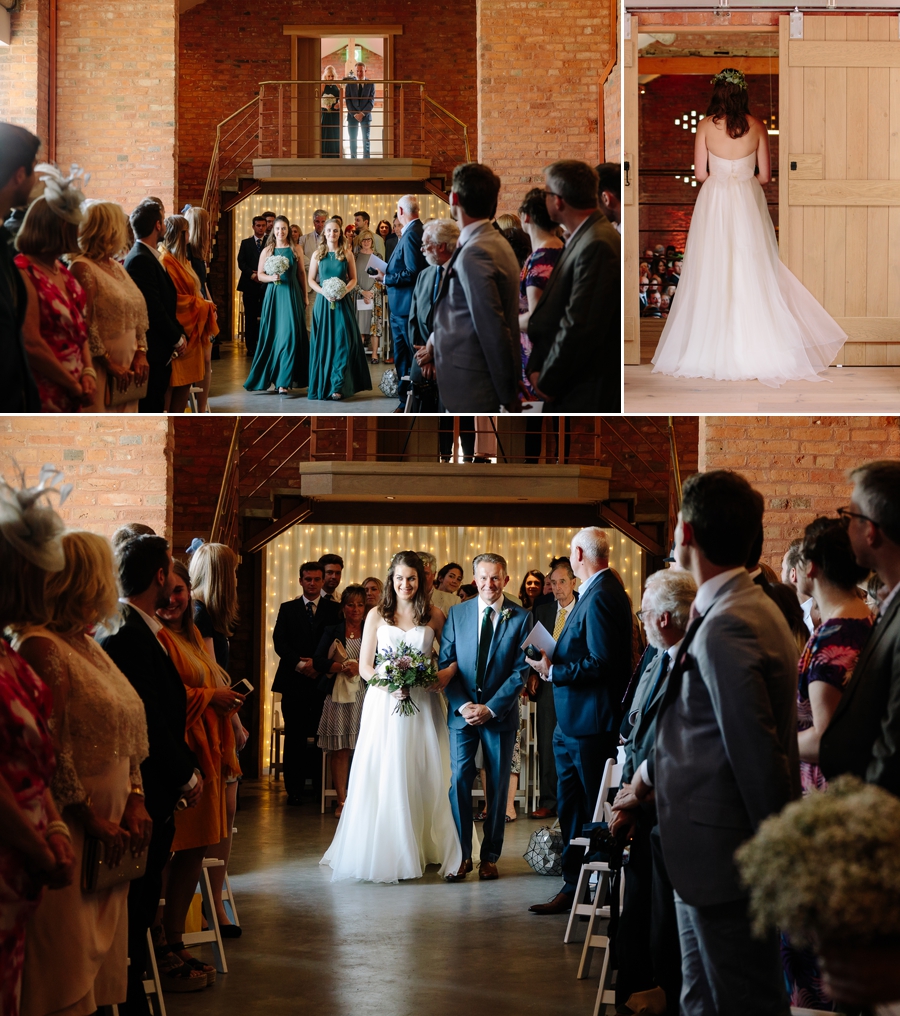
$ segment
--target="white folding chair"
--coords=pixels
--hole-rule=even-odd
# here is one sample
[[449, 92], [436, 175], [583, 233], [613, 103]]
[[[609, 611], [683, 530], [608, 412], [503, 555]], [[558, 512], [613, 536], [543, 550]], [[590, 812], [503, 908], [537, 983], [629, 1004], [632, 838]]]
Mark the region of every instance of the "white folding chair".
[[223, 942], [218, 921], [216, 908], [214, 904], [209, 873], [209, 868], [223, 866], [225, 861], [215, 858], [204, 858], [199, 885], [207, 916], [208, 930], [184, 934], [183, 940], [186, 946], [209, 943], [212, 947], [216, 969], [225, 975], [228, 971]]
[[[166, 1016], [166, 1011], [152, 937], [148, 928], [147, 938], [148, 969], [144, 972], [152, 975], [143, 980], [143, 987], [153, 1016]], [[155, 1002], [151, 996], [156, 996]]]
[[334, 788], [329, 757], [330, 752], [322, 751], [322, 758], [321, 797], [321, 813], [324, 814], [326, 810], [326, 800], [337, 799], [337, 793]]

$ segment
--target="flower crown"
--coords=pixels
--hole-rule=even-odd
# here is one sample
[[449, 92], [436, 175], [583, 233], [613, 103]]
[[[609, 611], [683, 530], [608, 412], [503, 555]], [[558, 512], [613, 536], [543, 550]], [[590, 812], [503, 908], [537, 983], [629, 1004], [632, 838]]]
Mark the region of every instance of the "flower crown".
[[84, 216], [83, 207], [86, 200], [81, 188], [87, 185], [90, 179], [90, 173], [86, 174], [78, 165], [72, 163], [69, 176], [65, 176], [57, 166], [49, 163], [42, 163], [35, 166], [35, 171], [45, 184], [44, 197], [48, 205], [57, 216], [74, 225], [80, 225]]
[[21, 487], [17, 489], [0, 477], [0, 535], [20, 554], [33, 564], [46, 571], [55, 572], [63, 569], [65, 561], [61, 538], [66, 528], [62, 519], [50, 505], [38, 503], [44, 498], [48, 500], [51, 493], [58, 494], [60, 505], [65, 501], [72, 489], [71, 483], [56, 487], [56, 483], [64, 478], [54, 465], [43, 465], [40, 471], [37, 486], [30, 488], [26, 486], [24, 470], [15, 465]]
[[715, 84], [725, 82], [737, 86], [743, 90], [747, 90], [747, 84], [744, 74], [739, 70], [730, 68], [726, 68], [714, 76], [710, 83]]

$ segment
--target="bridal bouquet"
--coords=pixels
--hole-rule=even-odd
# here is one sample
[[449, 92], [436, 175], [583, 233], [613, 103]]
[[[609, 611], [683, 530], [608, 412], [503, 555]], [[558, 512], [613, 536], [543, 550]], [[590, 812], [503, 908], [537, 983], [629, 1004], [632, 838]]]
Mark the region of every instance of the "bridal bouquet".
[[[375, 660], [377, 671], [368, 684], [385, 688], [392, 693], [401, 689], [426, 688], [434, 684], [437, 678], [437, 665], [433, 656], [424, 654], [401, 641], [397, 646], [384, 648], [378, 651]], [[393, 712], [408, 716], [414, 715], [419, 710], [410, 697], [399, 700]]]
[[[282, 255], [272, 255], [266, 261], [264, 265], [265, 274], [280, 276], [286, 273], [291, 267], [290, 261]], [[280, 284], [280, 277], [275, 284]]]
[[337, 101], [337, 97], [330, 94], [326, 94], [322, 96], [322, 106], [327, 110], [332, 110]]
[[880, 940], [900, 938], [900, 799], [879, 787], [865, 784], [852, 775], [836, 779], [825, 792], [815, 792], [786, 806], [781, 813], [764, 820], [755, 836], [738, 850], [735, 857], [750, 894], [750, 907], [757, 932], [774, 926], [787, 934], [795, 945], [819, 946], [868, 945]]
[[325, 296], [330, 302], [330, 309], [335, 310], [336, 301], [343, 299], [347, 291], [346, 284], [337, 277], [333, 277], [326, 280], [321, 284], [321, 288]]

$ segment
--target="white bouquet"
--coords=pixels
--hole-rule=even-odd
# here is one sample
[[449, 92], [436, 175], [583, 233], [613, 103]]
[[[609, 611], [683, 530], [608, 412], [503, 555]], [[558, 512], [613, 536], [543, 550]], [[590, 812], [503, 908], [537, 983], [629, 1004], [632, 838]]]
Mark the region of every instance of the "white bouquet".
[[[269, 275], [274, 275], [279, 277], [289, 271], [291, 264], [289, 260], [282, 255], [272, 255], [266, 261], [264, 267], [265, 273]], [[279, 284], [282, 280], [279, 278], [275, 284]]]
[[335, 310], [336, 301], [342, 300], [346, 294], [347, 290], [346, 284], [337, 277], [333, 277], [324, 281], [321, 286], [323, 294], [330, 302], [330, 309]]
[[322, 96], [322, 106], [327, 110], [332, 110], [337, 101], [337, 97], [330, 94], [326, 94]]

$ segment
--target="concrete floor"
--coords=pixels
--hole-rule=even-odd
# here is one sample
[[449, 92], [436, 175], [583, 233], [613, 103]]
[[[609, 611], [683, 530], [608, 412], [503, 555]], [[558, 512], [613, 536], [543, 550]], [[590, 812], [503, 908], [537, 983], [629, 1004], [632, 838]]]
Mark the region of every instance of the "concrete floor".
[[[528, 905], [550, 898], [561, 885], [558, 878], [535, 875], [522, 858], [530, 833], [542, 823], [521, 818], [508, 827], [499, 881], [481, 883], [472, 875], [462, 884], [446, 884], [433, 866], [420, 881], [388, 885], [330, 881], [331, 870], [317, 865], [336, 828], [336, 820], [311, 803], [299, 808], [285, 807], [283, 785], [265, 780], [242, 784], [230, 874], [244, 932], [242, 938], [225, 943], [229, 973], [201, 992], [164, 997], [169, 1016], [219, 1016], [224, 1012], [238, 1016], [278, 1016], [296, 1012], [334, 1016], [499, 1016], [506, 1013], [563, 1014], [590, 1014], [596, 994], [600, 963], [595, 962], [592, 979], [575, 980], [582, 945], [562, 946], [565, 916], [539, 917], [528, 913]], [[211, 960], [210, 948], [197, 946], [195, 954]]]
[[392, 412], [398, 403], [396, 399], [387, 399], [377, 387], [385, 370], [394, 365], [381, 363], [368, 366], [372, 382], [372, 390], [341, 401], [311, 401], [295, 391], [288, 395], [279, 395], [275, 392], [248, 392], [243, 387], [252, 362], [242, 343], [224, 343], [220, 346], [221, 358], [213, 361], [210, 394], [210, 412], [254, 415], [263, 414], [286, 414], [313, 415], [380, 414]]

